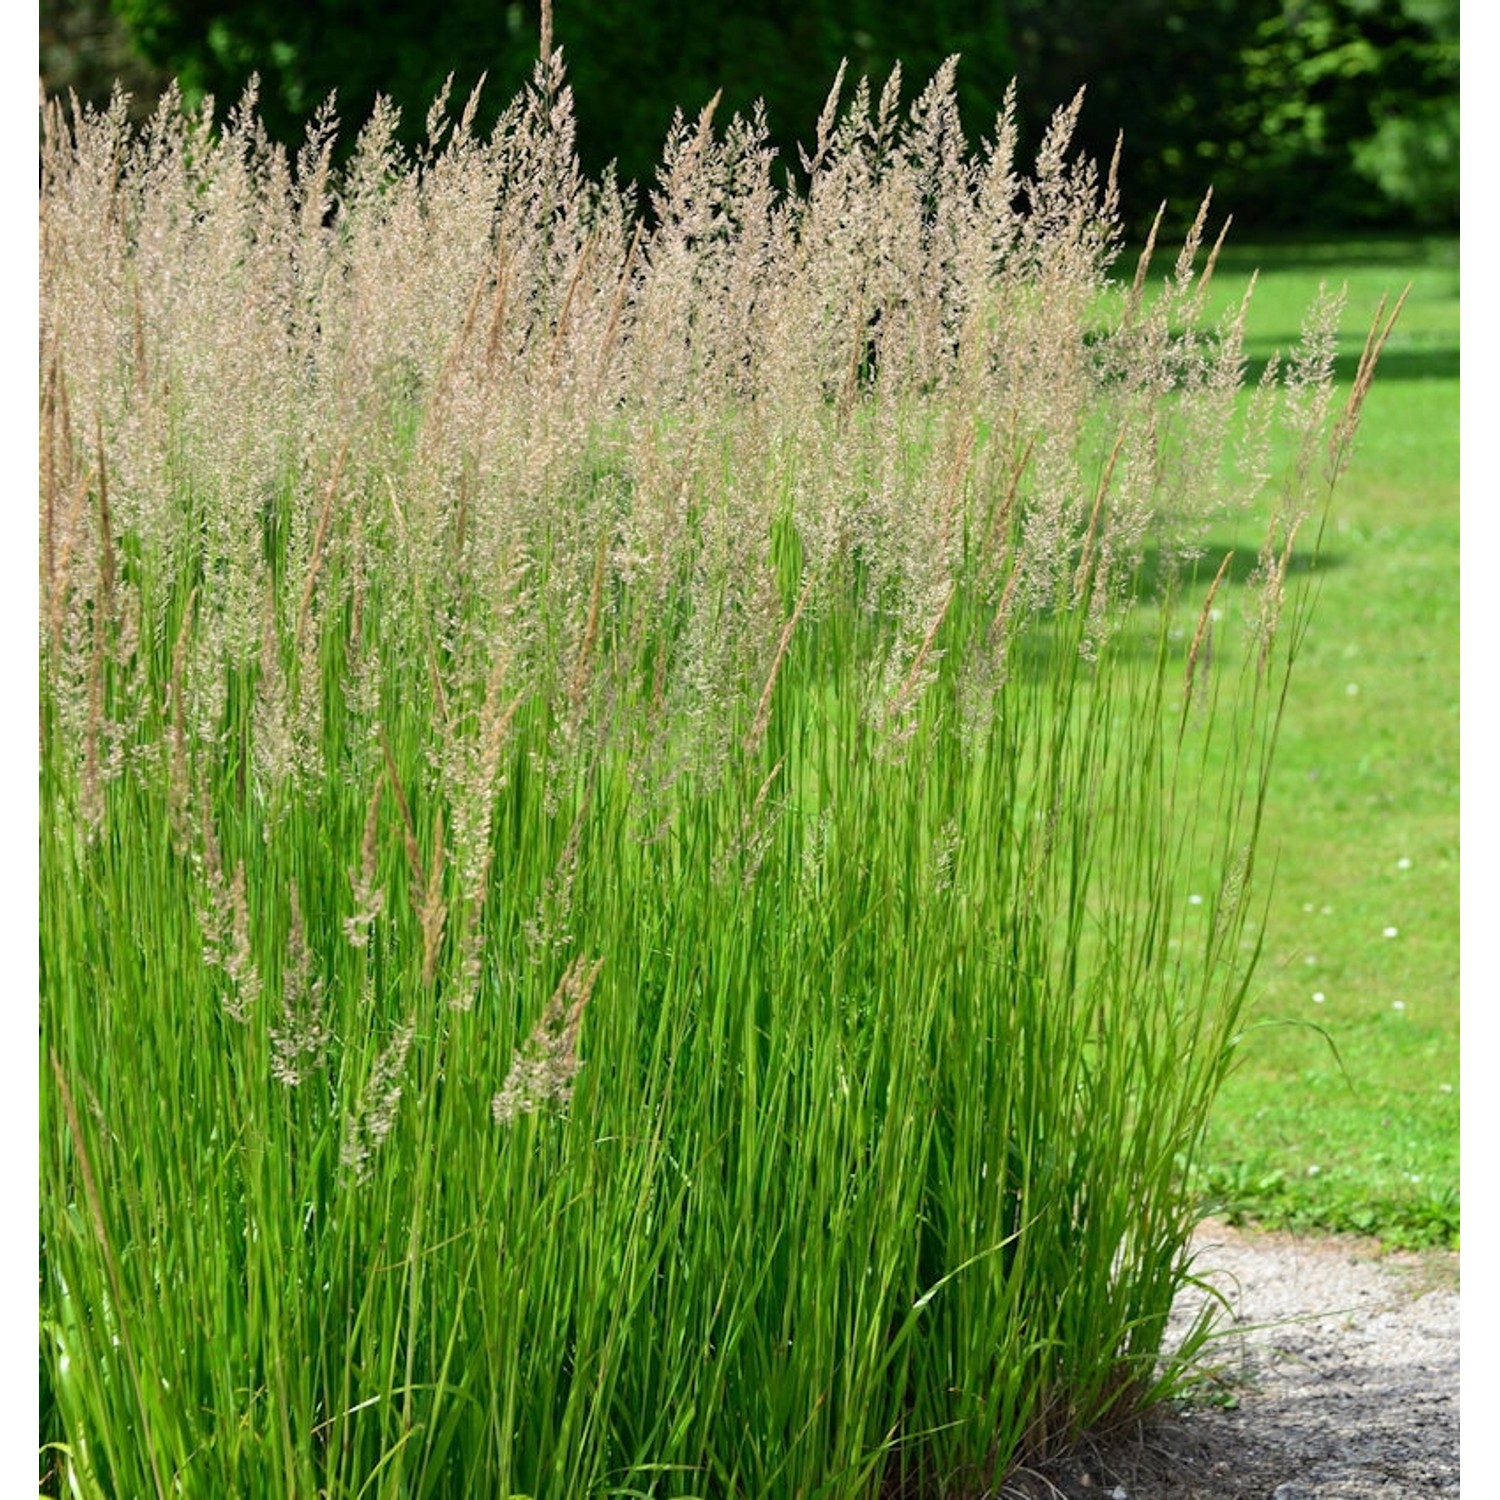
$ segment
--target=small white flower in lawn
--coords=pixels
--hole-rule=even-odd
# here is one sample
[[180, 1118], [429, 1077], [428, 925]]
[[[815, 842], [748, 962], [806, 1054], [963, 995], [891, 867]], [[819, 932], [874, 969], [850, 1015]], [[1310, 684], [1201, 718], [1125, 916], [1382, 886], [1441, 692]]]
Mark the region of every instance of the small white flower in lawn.
[[1315, 966], [1318, 961], [1316, 955], [1312, 954], [1307, 954], [1304, 958], [1305, 965], [1310, 966]]
[[1391, 1008], [1396, 1011], [1404, 1011], [1406, 1007], [1404, 1002], [1399, 1000], [1392, 1002]]
[[1313, 1003], [1318, 1004], [1324, 1003], [1326, 998], [1324, 992], [1319, 991], [1313, 993], [1312, 998]]
[[1321, 915], [1331, 915], [1333, 912], [1331, 905], [1323, 905], [1320, 909]]
[[1194, 893], [1189, 895], [1188, 899], [1188, 903], [1195, 906], [1203, 904], [1203, 898], [1201, 894]]
[[1305, 913], [1312, 913], [1315, 909], [1314, 904], [1310, 902], [1304, 902], [1302, 908]]
[[1403, 856], [1396, 863], [1396, 867], [1401, 870], [1411, 869], [1412, 863], [1411, 858]]
[[1437, 1086], [1439, 1091], [1446, 1094], [1451, 1094], [1453, 1091], [1453, 1086], [1449, 1083], [1442, 1083]]
[[1383, 928], [1383, 936], [1388, 939], [1398, 936], [1398, 928], [1394, 926], [1387, 926]]
[[1408, 1173], [1404, 1175], [1408, 1181], [1414, 1184], [1419, 1184], [1422, 1180], [1422, 1175], [1418, 1173]]
[[1345, 692], [1350, 696], [1354, 696], [1358, 694], [1360, 690], [1358, 683], [1351, 682], [1346, 685]]
[[1314, 1163], [1309, 1165], [1306, 1170], [1306, 1175], [1311, 1176], [1316, 1176], [1320, 1174], [1321, 1168], [1319, 1164]]

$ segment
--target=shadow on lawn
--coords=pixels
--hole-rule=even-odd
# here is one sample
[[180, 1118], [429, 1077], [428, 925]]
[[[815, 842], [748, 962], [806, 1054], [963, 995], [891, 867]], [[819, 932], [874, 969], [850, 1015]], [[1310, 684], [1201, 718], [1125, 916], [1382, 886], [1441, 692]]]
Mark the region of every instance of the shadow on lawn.
[[1414, 265], [1441, 271], [1458, 269], [1458, 236], [1331, 239], [1333, 240], [1263, 242], [1235, 244], [1232, 235], [1218, 261], [1219, 271], [1245, 275], [1254, 271], [1304, 273], [1388, 267], [1410, 270]]
[[[1247, 585], [1257, 570], [1260, 538], [1250, 538], [1237, 544], [1209, 542], [1186, 578], [1185, 589], [1189, 598], [1199, 595], [1209, 587], [1227, 557], [1232, 556], [1224, 580], [1225, 584]], [[1343, 555], [1326, 548], [1315, 556], [1309, 544], [1299, 550], [1295, 548], [1288, 565], [1289, 577], [1329, 571], [1346, 565]], [[1161, 549], [1149, 544], [1144, 552], [1134, 591], [1136, 598], [1148, 598], [1157, 592], [1164, 578], [1166, 564]]]
[[[1221, 586], [1250, 586], [1259, 563], [1259, 538], [1250, 538], [1238, 543], [1210, 543], [1182, 579], [1180, 599], [1197, 610], [1227, 556], [1232, 555]], [[1045, 679], [1056, 667], [1059, 633], [1053, 613], [1043, 610], [1010, 645], [1008, 660], [1013, 671], [1024, 672], [1033, 680]], [[1145, 549], [1140, 567], [1130, 589], [1136, 601], [1149, 607], [1158, 596], [1169, 563], [1161, 549], [1153, 545]], [[1325, 573], [1348, 564], [1345, 555], [1327, 549], [1314, 556], [1310, 544], [1300, 552], [1295, 549], [1288, 565], [1288, 577], [1295, 578]], [[1146, 615], [1146, 625], [1134, 627], [1116, 642], [1116, 649], [1137, 660], [1150, 660], [1158, 649], [1154, 614]], [[1191, 632], [1191, 617], [1182, 628]]]
[[[1390, 382], [1458, 379], [1460, 375], [1460, 357], [1458, 345], [1404, 349], [1387, 348], [1381, 355], [1378, 370], [1378, 380], [1383, 385]], [[1337, 355], [1334, 368], [1336, 382], [1345, 389], [1353, 381], [1360, 357], [1356, 352]], [[1252, 354], [1246, 361], [1246, 383], [1251, 386], [1258, 382], [1269, 361], [1271, 344], [1267, 340], [1257, 339], [1256, 344], [1267, 349], [1266, 355]], [[1286, 348], [1295, 347], [1294, 337], [1287, 340], [1283, 349], [1283, 364]]]

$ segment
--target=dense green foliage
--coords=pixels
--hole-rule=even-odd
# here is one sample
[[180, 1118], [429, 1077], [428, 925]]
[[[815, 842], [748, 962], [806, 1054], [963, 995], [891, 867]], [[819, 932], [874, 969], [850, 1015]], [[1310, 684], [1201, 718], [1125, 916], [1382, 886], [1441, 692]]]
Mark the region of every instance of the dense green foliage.
[[1102, 151], [1115, 124], [1124, 125], [1131, 181], [1143, 201], [1189, 202], [1209, 184], [1248, 231], [1404, 220], [1457, 223], [1459, 0], [1126, 0], [1103, 6], [1088, 0], [1008, 0], [1022, 81], [1046, 97], [1061, 97], [1086, 84], [1091, 102], [1082, 139], [1091, 150]]
[[[1158, 199], [1172, 203], [1172, 224], [1185, 224], [1210, 184], [1245, 225], [1261, 230], [1319, 223], [1457, 223], [1459, 0], [952, 0], [919, 8], [894, 0], [770, 0], [718, 9], [643, 0], [577, 6], [564, 2], [557, 7], [555, 42], [565, 47], [582, 117], [580, 148], [592, 171], [617, 160], [622, 177], [650, 186], [659, 142], [677, 105], [691, 112], [720, 89], [727, 109], [745, 112], [764, 98], [783, 160], [795, 168], [799, 127], [816, 116], [828, 79], [846, 58], [853, 74], [884, 78], [899, 60], [912, 78], [928, 78], [949, 53], [962, 55], [966, 121], [972, 141], [988, 128], [1011, 77], [1019, 79], [1023, 137], [1038, 142], [1052, 107], [1086, 85], [1090, 93], [1079, 142], [1103, 160], [1123, 126], [1136, 215], [1148, 221]], [[427, 106], [451, 72], [460, 99], [487, 73], [483, 125], [523, 81], [536, 55], [539, 25], [537, 1], [458, 0], [439, 7], [401, 0], [381, 5], [378, 20], [340, 0], [114, 0], [139, 53], [194, 95], [211, 91], [225, 108], [239, 97], [252, 71], [260, 76], [259, 112], [273, 135], [295, 145], [312, 111], [335, 89], [346, 121], [364, 120], [378, 90], [403, 106], [408, 141], [417, 141]], [[100, 93], [109, 86], [104, 61], [70, 73], [64, 42], [78, 51], [85, 28], [69, 21], [101, 0], [48, 0], [43, 4], [44, 76]]]

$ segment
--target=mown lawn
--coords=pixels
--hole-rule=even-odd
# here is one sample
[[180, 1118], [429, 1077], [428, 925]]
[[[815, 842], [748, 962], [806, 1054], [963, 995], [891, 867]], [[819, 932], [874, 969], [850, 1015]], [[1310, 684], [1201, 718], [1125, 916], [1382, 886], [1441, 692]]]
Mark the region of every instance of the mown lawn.
[[[1334, 498], [1321, 559], [1321, 593], [1294, 680], [1268, 807], [1266, 851], [1276, 862], [1265, 953], [1253, 993], [1239, 1067], [1220, 1096], [1211, 1133], [1208, 1187], [1231, 1211], [1290, 1227], [1369, 1231], [1395, 1244], [1457, 1244], [1459, 1216], [1459, 272], [1456, 240], [1432, 239], [1248, 247], [1225, 253], [1218, 295], [1228, 301], [1258, 266], [1260, 277], [1250, 323], [1252, 360], [1293, 343], [1299, 315], [1322, 280], [1349, 287], [1340, 375], [1347, 379], [1380, 295], [1412, 288], [1369, 399], [1353, 467]], [[1223, 542], [1254, 553], [1254, 530]]]

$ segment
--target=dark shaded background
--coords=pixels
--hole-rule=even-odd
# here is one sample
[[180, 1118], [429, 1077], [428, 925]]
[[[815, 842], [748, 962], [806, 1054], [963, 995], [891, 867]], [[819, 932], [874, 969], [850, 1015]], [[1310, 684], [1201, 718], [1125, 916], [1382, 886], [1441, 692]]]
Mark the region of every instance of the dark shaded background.
[[[714, 12], [685, 0], [556, 0], [554, 24], [578, 103], [580, 151], [590, 172], [616, 160], [621, 177], [649, 187], [675, 105], [692, 114], [722, 87], [721, 121], [764, 98], [784, 163], [795, 165], [797, 141], [807, 142], [840, 60], [881, 83], [899, 58], [910, 98], [950, 52], [962, 53], [959, 88], [971, 142], [989, 132], [1010, 78], [1019, 80], [1024, 149], [1034, 147], [1052, 110], [1088, 84], [1079, 144], [1106, 160], [1123, 128], [1125, 201], [1137, 231], [1166, 198], [1171, 228], [1185, 223], [1208, 185], [1243, 233], [1350, 228], [1453, 228], [1458, 223], [1458, 0], [987, 0], [753, 0]], [[482, 125], [515, 94], [537, 57], [540, 0], [41, 0], [40, 67], [44, 85], [102, 103], [118, 76], [144, 115], [169, 77], [178, 76], [190, 101], [211, 92], [222, 110], [237, 101], [251, 73], [260, 74], [260, 112], [271, 134], [295, 146], [313, 109], [335, 88], [347, 146], [381, 90], [402, 105], [407, 140], [419, 139], [427, 108], [450, 71], [459, 103], [486, 72]]]

